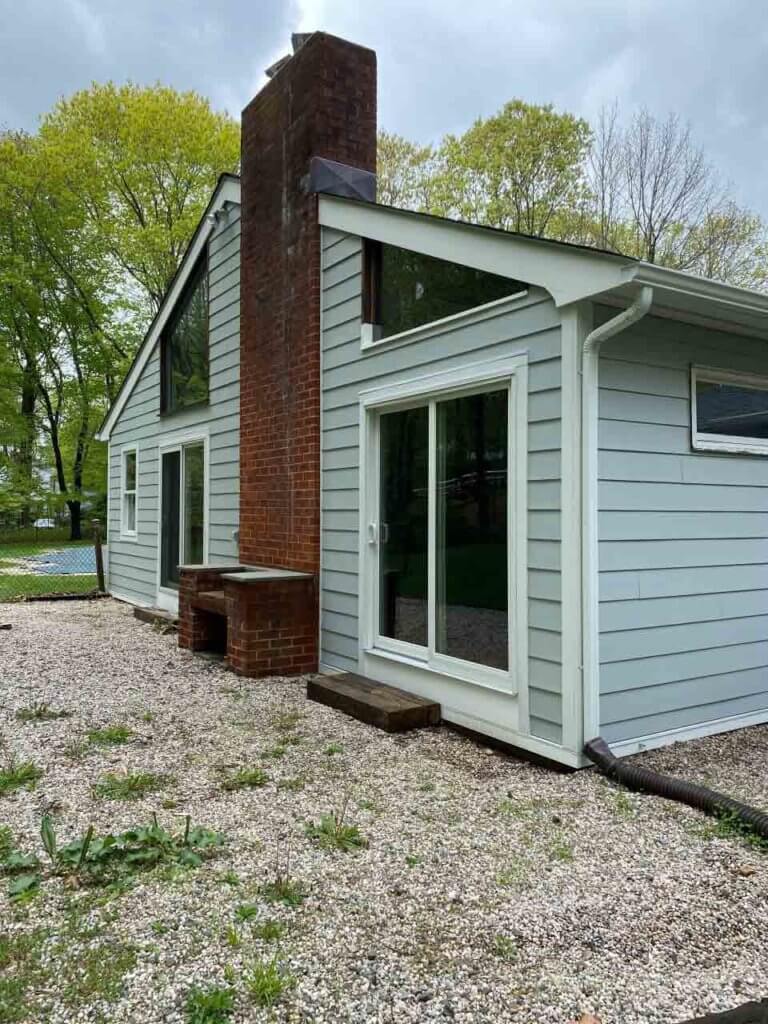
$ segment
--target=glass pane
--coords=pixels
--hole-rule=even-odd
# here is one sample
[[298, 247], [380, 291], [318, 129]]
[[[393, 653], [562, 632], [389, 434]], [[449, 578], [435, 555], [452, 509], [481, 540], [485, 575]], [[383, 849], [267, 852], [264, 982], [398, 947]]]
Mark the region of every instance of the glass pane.
[[424, 407], [381, 415], [380, 421], [380, 560], [379, 628], [381, 635], [418, 645], [427, 646], [427, 634], [428, 440], [428, 409]]
[[124, 496], [125, 505], [124, 520], [124, 527], [127, 532], [135, 532], [136, 528], [136, 497], [135, 493], [126, 493]]
[[185, 564], [201, 564], [204, 560], [204, 448], [201, 444], [184, 448], [184, 541], [183, 556]]
[[136, 451], [130, 451], [125, 454], [125, 490], [132, 491], [136, 490]]
[[441, 653], [500, 669], [508, 668], [507, 505], [508, 392], [500, 391], [439, 402], [437, 406], [436, 585], [436, 649]]
[[514, 280], [393, 246], [383, 245], [381, 249], [381, 272], [379, 305], [382, 337], [405, 331], [513, 294], [525, 289], [525, 285]]
[[768, 390], [727, 383], [720, 383], [697, 379], [696, 386], [696, 406], [697, 428], [699, 432], [711, 433], [739, 437], [768, 438]]
[[165, 360], [164, 364], [166, 405], [168, 411], [206, 401], [208, 397], [208, 295], [207, 266], [204, 260], [195, 279], [186, 295], [164, 340]]
[[180, 451], [172, 451], [163, 454], [162, 459], [161, 575], [161, 586], [174, 587], [178, 585], [179, 577], [178, 569], [179, 561], [180, 473]]

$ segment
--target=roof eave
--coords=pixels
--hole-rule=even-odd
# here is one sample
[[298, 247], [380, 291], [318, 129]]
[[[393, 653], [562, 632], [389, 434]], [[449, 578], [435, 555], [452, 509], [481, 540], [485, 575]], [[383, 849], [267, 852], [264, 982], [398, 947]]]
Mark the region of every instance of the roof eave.
[[95, 436], [97, 440], [108, 441], [114, 427], [147, 363], [156, 343], [182, 292], [189, 276], [214, 226], [211, 216], [228, 204], [240, 205], [241, 199], [240, 178], [232, 174], [226, 173], [220, 175], [215, 189], [193, 235], [176, 272], [168, 287], [162, 302], [134, 358], [117, 395]]

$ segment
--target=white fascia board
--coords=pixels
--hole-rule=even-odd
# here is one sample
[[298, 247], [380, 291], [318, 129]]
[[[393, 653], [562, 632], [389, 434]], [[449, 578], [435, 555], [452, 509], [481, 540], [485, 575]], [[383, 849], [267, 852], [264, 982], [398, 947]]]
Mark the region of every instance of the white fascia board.
[[707, 302], [713, 302], [724, 308], [730, 307], [742, 314], [768, 317], [768, 295], [668, 268], [642, 262], [635, 265], [632, 279], [634, 284], [647, 284], [653, 287], [662, 289], [671, 296], [675, 293]]
[[559, 307], [627, 284], [627, 261], [615, 255], [520, 236], [464, 223], [418, 215], [409, 212], [321, 194], [319, 198], [319, 218], [321, 225], [351, 234], [372, 239], [524, 282], [544, 288]]
[[151, 356], [163, 330], [179, 299], [200, 255], [206, 244], [215, 224], [214, 215], [228, 204], [240, 205], [240, 180], [226, 175], [220, 181], [199, 224], [169, 289], [135, 357], [116, 399], [96, 436], [96, 440], [107, 441], [144, 370]]

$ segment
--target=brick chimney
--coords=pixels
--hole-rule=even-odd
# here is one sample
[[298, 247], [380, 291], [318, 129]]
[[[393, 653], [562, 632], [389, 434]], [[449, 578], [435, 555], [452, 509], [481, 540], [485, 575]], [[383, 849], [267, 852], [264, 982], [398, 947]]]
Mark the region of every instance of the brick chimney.
[[307, 188], [311, 157], [320, 157], [374, 172], [376, 164], [376, 61], [375, 52], [321, 32], [294, 38], [295, 53], [269, 68], [270, 81], [243, 111], [241, 169], [241, 329], [240, 470], [240, 561], [319, 573], [320, 551], [320, 236], [316, 197]]

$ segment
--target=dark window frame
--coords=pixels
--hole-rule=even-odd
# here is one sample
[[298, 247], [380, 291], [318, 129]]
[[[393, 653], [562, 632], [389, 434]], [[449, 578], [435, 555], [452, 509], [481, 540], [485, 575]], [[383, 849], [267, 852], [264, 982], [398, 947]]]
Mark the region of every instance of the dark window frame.
[[[208, 248], [206, 245], [198, 258], [168, 320], [162, 330], [160, 340], [160, 415], [166, 416], [208, 404], [210, 399], [210, 291], [208, 279], [209, 269]], [[170, 386], [172, 350], [171, 338], [179, 320], [185, 311], [190, 297], [205, 278], [206, 282], [205, 321], [205, 334], [208, 359], [208, 367], [205, 397], [193, 402], [177, 405], [170, 405]]]
[[[473, 312], [495, 302], [522, 297], [527, 293], [529, 287], [527, 283], [487, 271], [481, 271], [456, 261], [449, 260], [368, 238], [363, 238], [362, 263], [361, 316], [363, 325], [370, 329], [370, 337], [363, 336], [363, 344], [383, 342], [415, 330], [429, 329], [432, 324], [437, 324], [456, 316], [469, 315]], [[385, 248], [410, 253], [430, 264], [440, 264], [488, 279], [486, 287], [491, 279], [508, 282], [509, 292], [504, 288], [499, 295], [488, 298], [480, 297], [478, 301], [458, 309], [448, 310], [428, 319], [394, 329], [387, 329], [384, 299], [387, 291], [384, 275], [386, 262]]]

